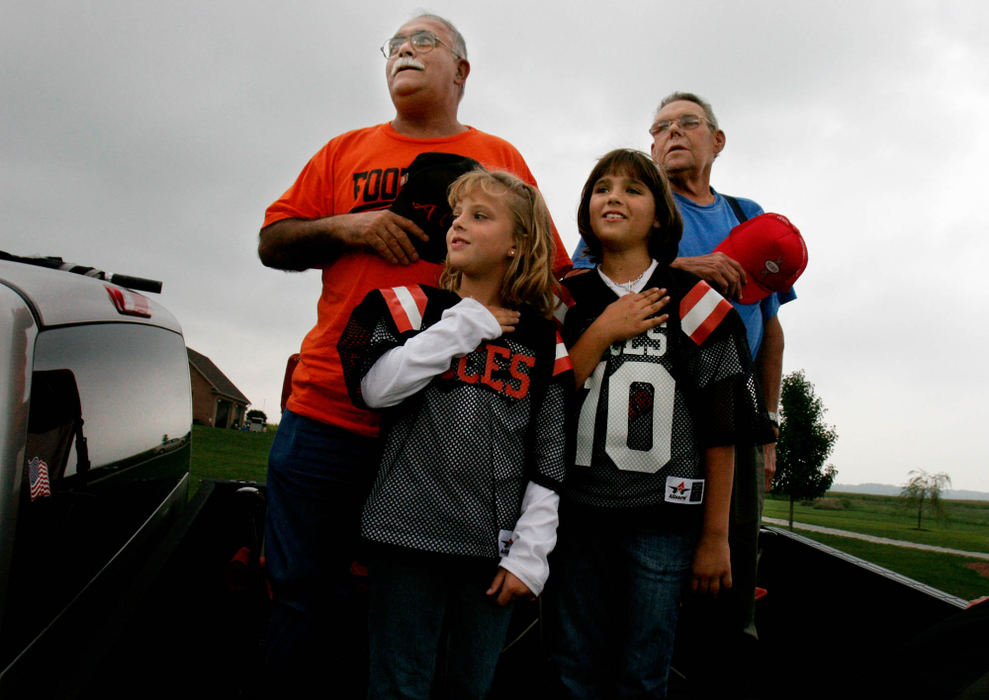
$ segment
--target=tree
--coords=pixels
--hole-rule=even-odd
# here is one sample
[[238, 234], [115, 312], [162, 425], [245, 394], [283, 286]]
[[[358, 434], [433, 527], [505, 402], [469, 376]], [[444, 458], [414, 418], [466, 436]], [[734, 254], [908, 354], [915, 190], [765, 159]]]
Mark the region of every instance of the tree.
[[933, 512], [937, 520], [942, 521], [944, 514], [942, 491], [946, 485], [951, 486], [950, 476], [945, 473], [929, 474], [920, 468], [908, 471], [909, 480], [901, 489], [899, 496], [907, 506], [917, 508], [917, 530], [921, 529], [923, 511], [926, 503], [928, 508]]
[[266, 414], [262, 411], [258, 409], [252, 409], [246, 412], [246, 417], [249, 422], [251, 418], [257, 417], [261, 418], [262, 422], [266, 423], [267, 419]]
[[777, 455], [777, 470], [772, 492], [789, 496], [789, 527], [793, 529], [794, 501], [816, 498], [824, 494], [831, 486], [838, 472], [832, 465], [824, 466], [834, 447], [837, 437], [834, 427], [823, 423], [823, 415], [826, 411], [821, 399], [815, 395], [813, 385], [806, 378], [802, 369], [785, 376], [782, 381], [781, 400], [781, 419], [776, 449]]

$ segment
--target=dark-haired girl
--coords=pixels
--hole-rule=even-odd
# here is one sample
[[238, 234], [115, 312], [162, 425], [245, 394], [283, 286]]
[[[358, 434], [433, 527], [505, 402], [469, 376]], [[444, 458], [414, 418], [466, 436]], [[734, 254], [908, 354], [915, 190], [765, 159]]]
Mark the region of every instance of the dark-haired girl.
[[597, 269], [565, 281], [576, 304], [567, 312], [564, 331], [578, 385], [575, 459], [564, 488], [558, 546], [552, 558], [552, 577], [547, 591], [553, 635], [553, 661], [568, 696], [576, 698], [665, 697], [679, 603], [684, 586], [709, 595], [732, 586], [727, 531], [735, 445], [762, 423], [743, 324], [731, 305], [703, 280], [671, 267], [683, 227], [667, 182], [647, 154], [622, 148], [602, 157], [585, 183], [578, 212], [578, 227]]

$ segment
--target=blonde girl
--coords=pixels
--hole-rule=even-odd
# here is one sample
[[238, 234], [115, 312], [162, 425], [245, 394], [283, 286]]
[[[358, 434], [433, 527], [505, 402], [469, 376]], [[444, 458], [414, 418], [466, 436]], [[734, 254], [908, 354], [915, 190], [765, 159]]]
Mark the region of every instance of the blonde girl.
[[[557, 510], [565, 463], [563, 414], [574, 384], [569, 362], [553, 321], [553, 235], [548, 211], [539, 191], [506, 172], [473, 171], [453, 182], [449, 196], [454, 218], [446, 237], [448, 253], [439, 289], [422, 285], [375, 290], [355, 310], [339, 345], [350, 393], [357, 404], [384, 410], [384, 451], [374, 487], [362, 513], [362, 535], [370, 550], [370, 697], [429, 697], [430, 686], [440, 686], [445, 697], [483, 698], [491, 683], [515, 599], [540, 594], [548, 574], [547, 558], [556, 541]], [[437, 656], [446, 657], [445, 671], [437, 673]]]

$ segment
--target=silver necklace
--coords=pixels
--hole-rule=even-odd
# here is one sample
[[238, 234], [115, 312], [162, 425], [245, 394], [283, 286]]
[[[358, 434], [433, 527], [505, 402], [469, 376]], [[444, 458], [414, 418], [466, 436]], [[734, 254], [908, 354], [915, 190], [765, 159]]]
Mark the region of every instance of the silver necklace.
[[648, 267], [644, 270], [634, 279], [619, 283], [612, 280], [615, 285], [625, 290], [629, 294], [633, 292], [633, 288], [643, 277], [650, 268]]
[[628, 293], [632, 293], [632, 289], [643, 277], [648, 269], [648, 267], [635, 278], [626, 282], [620, 284], [621, 287], [625, 289]]

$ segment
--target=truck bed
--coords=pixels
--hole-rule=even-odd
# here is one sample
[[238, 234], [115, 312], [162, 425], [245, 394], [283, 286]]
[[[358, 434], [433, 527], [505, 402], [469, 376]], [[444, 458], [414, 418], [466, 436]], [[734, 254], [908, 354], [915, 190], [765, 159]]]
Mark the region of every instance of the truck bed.
[[[963, 698], [989, 680], [989, 604], [966, 608], [967, 602], [779, 528], [764, 528], [759, 585], [767, 591], [756, 607], [763, 663], [752, 671], [758, 679], [752, 698], [869, 697]], [[189, 507], [99, 626], [78, 629], [79, 669], [58, 678], [31, 673], [30, 694], [35, 697], [79, 697], [89, 699], [136, 695], [144, 698], [209, 697], [214, 699], [259, 697], [268, 597], [255, 557], [237, 557], [244, 547], [256, 548], [264, 513], [263, 486], [244, 482], [204, 481]], [[519, 607], [493, 692], [493, 698], [532, 698], [534, 690], [549, 687], [541, 646], [537, 603]], [[339, 697], [361, 697], [361, 678], [327, 679]], [[687, 681], [675, 668], [671, 680], [671, 698], [687, 697]], [[353, 629], [335, 631], [353, 637], [354, 645], [364, 645], [364, 629], [356, 623]], [[910, 679], [901, 696], [889, 692], [903, 676]]]

